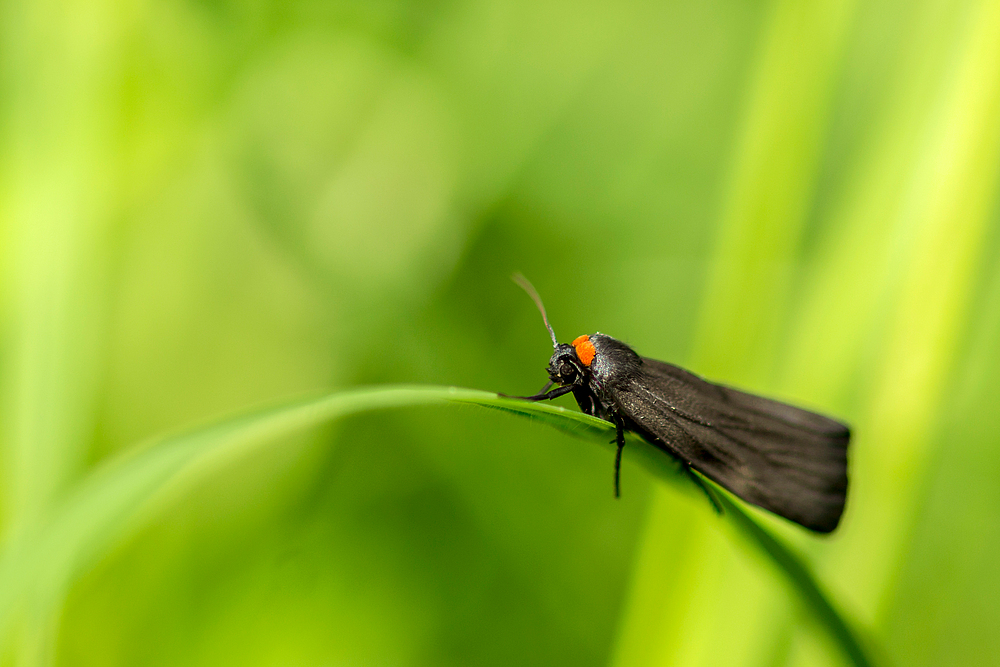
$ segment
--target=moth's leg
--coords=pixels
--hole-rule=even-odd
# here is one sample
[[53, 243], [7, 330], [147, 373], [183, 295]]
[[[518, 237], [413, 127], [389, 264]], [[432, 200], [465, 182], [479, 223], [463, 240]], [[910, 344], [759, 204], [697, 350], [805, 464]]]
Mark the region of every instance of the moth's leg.
[[724, 512], [721, 504], [714, 492], [705, 482], [690, 466], [684, 464], [683, 467], [686, 473], [689, 477], [704, 493], [710, 502], [717, 514], [722, 515]]
[[597, 404], [595, 395], [587, 389], [582, 387], [575, 387], [573, 391], [574, 397], [583, 413], [593, 416], [597, 416], [596, 409]]
[[552, 390], [547, 393], [543, 392], [533, 396], [511, 396], [504, 394], [497, 394], [503, 397], [514, 398], [531, 401], [550, 400], [564, 395], [572, 391], [573, 387], [571, 384], [566, 386], [562, 386]]
[[620, 415], [614, 414], [614, 420], [616, 427], [616, 440], [617, 446], [615, 462], [614, 479], [614, 486], [615, 498], [620, 498], [620, 468], [622, 452], [625, 444], [624, 431], [624, 425], [623, 420]]

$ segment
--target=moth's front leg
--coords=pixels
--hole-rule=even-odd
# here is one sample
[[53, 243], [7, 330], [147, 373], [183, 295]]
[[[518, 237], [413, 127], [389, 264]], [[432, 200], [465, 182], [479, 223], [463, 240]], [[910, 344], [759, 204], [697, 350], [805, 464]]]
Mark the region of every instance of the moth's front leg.
[[586, 414], [601, 417], [598, 413], [599, 404], [591, 391], [584, 387], [574, 387], [572, 391], [581, 411]]

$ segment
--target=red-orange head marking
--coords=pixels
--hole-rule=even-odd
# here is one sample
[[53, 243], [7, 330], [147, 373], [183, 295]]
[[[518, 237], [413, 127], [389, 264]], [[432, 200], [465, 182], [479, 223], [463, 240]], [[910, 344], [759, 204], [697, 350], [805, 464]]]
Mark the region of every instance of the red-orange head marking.
[[574, 340], [572, 344], [576, 351], [578, 357], [584, 365], [589, 367], [592, 362], [596, 352], [595, 348], [588, 335], [582, 335]]

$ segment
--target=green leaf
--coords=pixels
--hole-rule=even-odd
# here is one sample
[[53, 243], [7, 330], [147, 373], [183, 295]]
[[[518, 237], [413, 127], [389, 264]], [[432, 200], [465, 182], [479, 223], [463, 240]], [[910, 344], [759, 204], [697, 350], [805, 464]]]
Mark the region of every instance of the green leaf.
[[719, 493], [716, 485], [718, 498], [734, 526], [752, 545], [758, 548], [785, 577], [815, 618], [830, 635], [854, 665], [865, 667], [873, 664], [867, 655], [855, 631], [824, 592], [806, 563], [782, 541], [756, 521], [725, 493]]
[[[167, 504], [199, 480], [239, 456], [243, 456], [286, 435], [342, 416], [389, 408], [454, 403], [472, 404], [522, 416], [613, 448], [614, 426], [605, 421], [551, 404], [532, 403], [487, 392], [446, 387], [392, 386], [351, 390], [254, 411], [187, 432], [149, 441], [99, 466], [77, 484], [33, 530], [22, 532], [8, 541], [0, 555], [0, 645], [5, 645], [19, 613], [30, 611], [30, 618], [46, 618], [58, 607], [72, 583]], [[825, 629], [857, 665], [870, 664], [849, 625], [823, 593], [804, 562], [724, 494], [720, 493], [726, 516], [781, 571]], [[687, 492], [700, 493], [669, 456], [632, 434], [624, 454], [657, 477]]]

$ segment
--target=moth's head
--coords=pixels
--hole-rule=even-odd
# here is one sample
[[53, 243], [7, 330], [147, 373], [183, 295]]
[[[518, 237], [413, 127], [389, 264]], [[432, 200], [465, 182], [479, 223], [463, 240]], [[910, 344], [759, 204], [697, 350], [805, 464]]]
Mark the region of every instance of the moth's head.
[[572, 344], [558, 344], [550, 359], [547, 370], [551, 381], [560, 385], [581, 385], [586, 383], [589, 375], [589, 368], [596, 353], [595, 349], [588, 336], [584, 335], [574, 340]]

